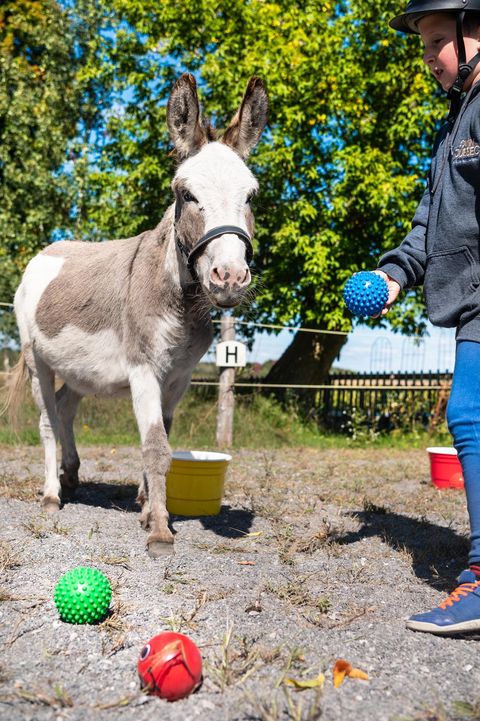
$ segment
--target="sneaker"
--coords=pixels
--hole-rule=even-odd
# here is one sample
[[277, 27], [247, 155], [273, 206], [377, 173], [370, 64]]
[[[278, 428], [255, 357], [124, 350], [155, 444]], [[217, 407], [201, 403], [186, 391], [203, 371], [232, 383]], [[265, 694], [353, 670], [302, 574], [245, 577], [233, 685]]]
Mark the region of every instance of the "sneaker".
[[417, 631], [433, 633], [439, 635], [448, 635], [480, 630], [480, 583], [473, 572], [469, 570], [464, 570], [457, 579], [459, 584], [455, 590], [436, 608], [431, 611], [411, 616], [406, 622], [407, 628]]

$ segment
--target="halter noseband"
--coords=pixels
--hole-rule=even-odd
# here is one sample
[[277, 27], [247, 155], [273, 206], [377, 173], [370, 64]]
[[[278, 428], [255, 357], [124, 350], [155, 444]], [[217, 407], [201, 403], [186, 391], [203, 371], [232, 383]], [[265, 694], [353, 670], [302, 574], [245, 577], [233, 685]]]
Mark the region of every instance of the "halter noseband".
[[175, 233], [176, 242], [182, 254], [186, 260], [188, 269], [194, 278], [196, 275], [193, 265], [195, 258], [200, 250], [210, 243], [212, 240], [225, 234], [230, 234], [237, 235], [244, 243], [246, 247], [246, 259], [248, 264], [252, 263], [253, 253], [253, 249], [250, 237], [247, 232], [238, 226], [226, 225], [213, 228], [206, 233], [195, 243], [191, 249], [187, 248], [180, 240], [176, 232]]

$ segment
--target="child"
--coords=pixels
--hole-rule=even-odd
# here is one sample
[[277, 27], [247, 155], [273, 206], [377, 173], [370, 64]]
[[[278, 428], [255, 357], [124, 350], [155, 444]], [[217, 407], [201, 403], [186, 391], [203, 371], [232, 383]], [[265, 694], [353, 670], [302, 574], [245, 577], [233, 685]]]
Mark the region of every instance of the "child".
[[393, 19], [390, 24], [395, 30], [420, 34], [424, 47], [424, 62], [450, 98], [450, 113], [436, 140], [426, 190], [414, 216], [411, 230], [399, 247], [381, 257], [377, 272], [386, 279], [389, 287], [389, 300], [382, 313], [386, 313], [401, 289], [423, 284], [428, 315], [433, 324], [443, 327], [456, 327], [456, 363], [447, 413], [447, 420], [463, 470], [471, 531], [471, 549], [469, 555], [469, 568], [460, 574], [456, 590], [436, 608], [428, 612], [414, 615], [407, 620], [407, 627], [413, 630], [445, 635], [480, 629], [480, 228], [480, 4], [480, 0], [410, 0], [405, 13]]

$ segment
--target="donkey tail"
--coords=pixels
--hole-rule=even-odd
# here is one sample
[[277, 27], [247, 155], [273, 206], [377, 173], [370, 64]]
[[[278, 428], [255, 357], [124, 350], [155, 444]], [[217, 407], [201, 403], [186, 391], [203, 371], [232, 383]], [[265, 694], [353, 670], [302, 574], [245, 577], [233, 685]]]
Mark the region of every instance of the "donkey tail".
[[22, 349], [18, 361], [14, 367], [6, 384], [6, 399], [3, 405], [0, 409], [0, 415], [7, 414], [13, 430], [16, 431], [18, 427], [18, 420], [20, 408], [23, 402], [25, 393], [25, 389], [29, 376], [28, 367], [25, 358], [24, 352]]

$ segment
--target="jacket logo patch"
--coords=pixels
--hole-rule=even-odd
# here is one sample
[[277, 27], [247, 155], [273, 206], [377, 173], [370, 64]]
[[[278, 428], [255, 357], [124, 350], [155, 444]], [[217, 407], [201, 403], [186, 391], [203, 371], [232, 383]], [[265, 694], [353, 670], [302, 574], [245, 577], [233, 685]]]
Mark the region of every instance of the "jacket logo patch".
[[452, 149], [453, 157], [453, 161], [461, 161], [479, 157], [480, 155], [480, 146], [477, 142], [472, 139], [466, 139], [460, 141], [459, 145], [458, 145]]

